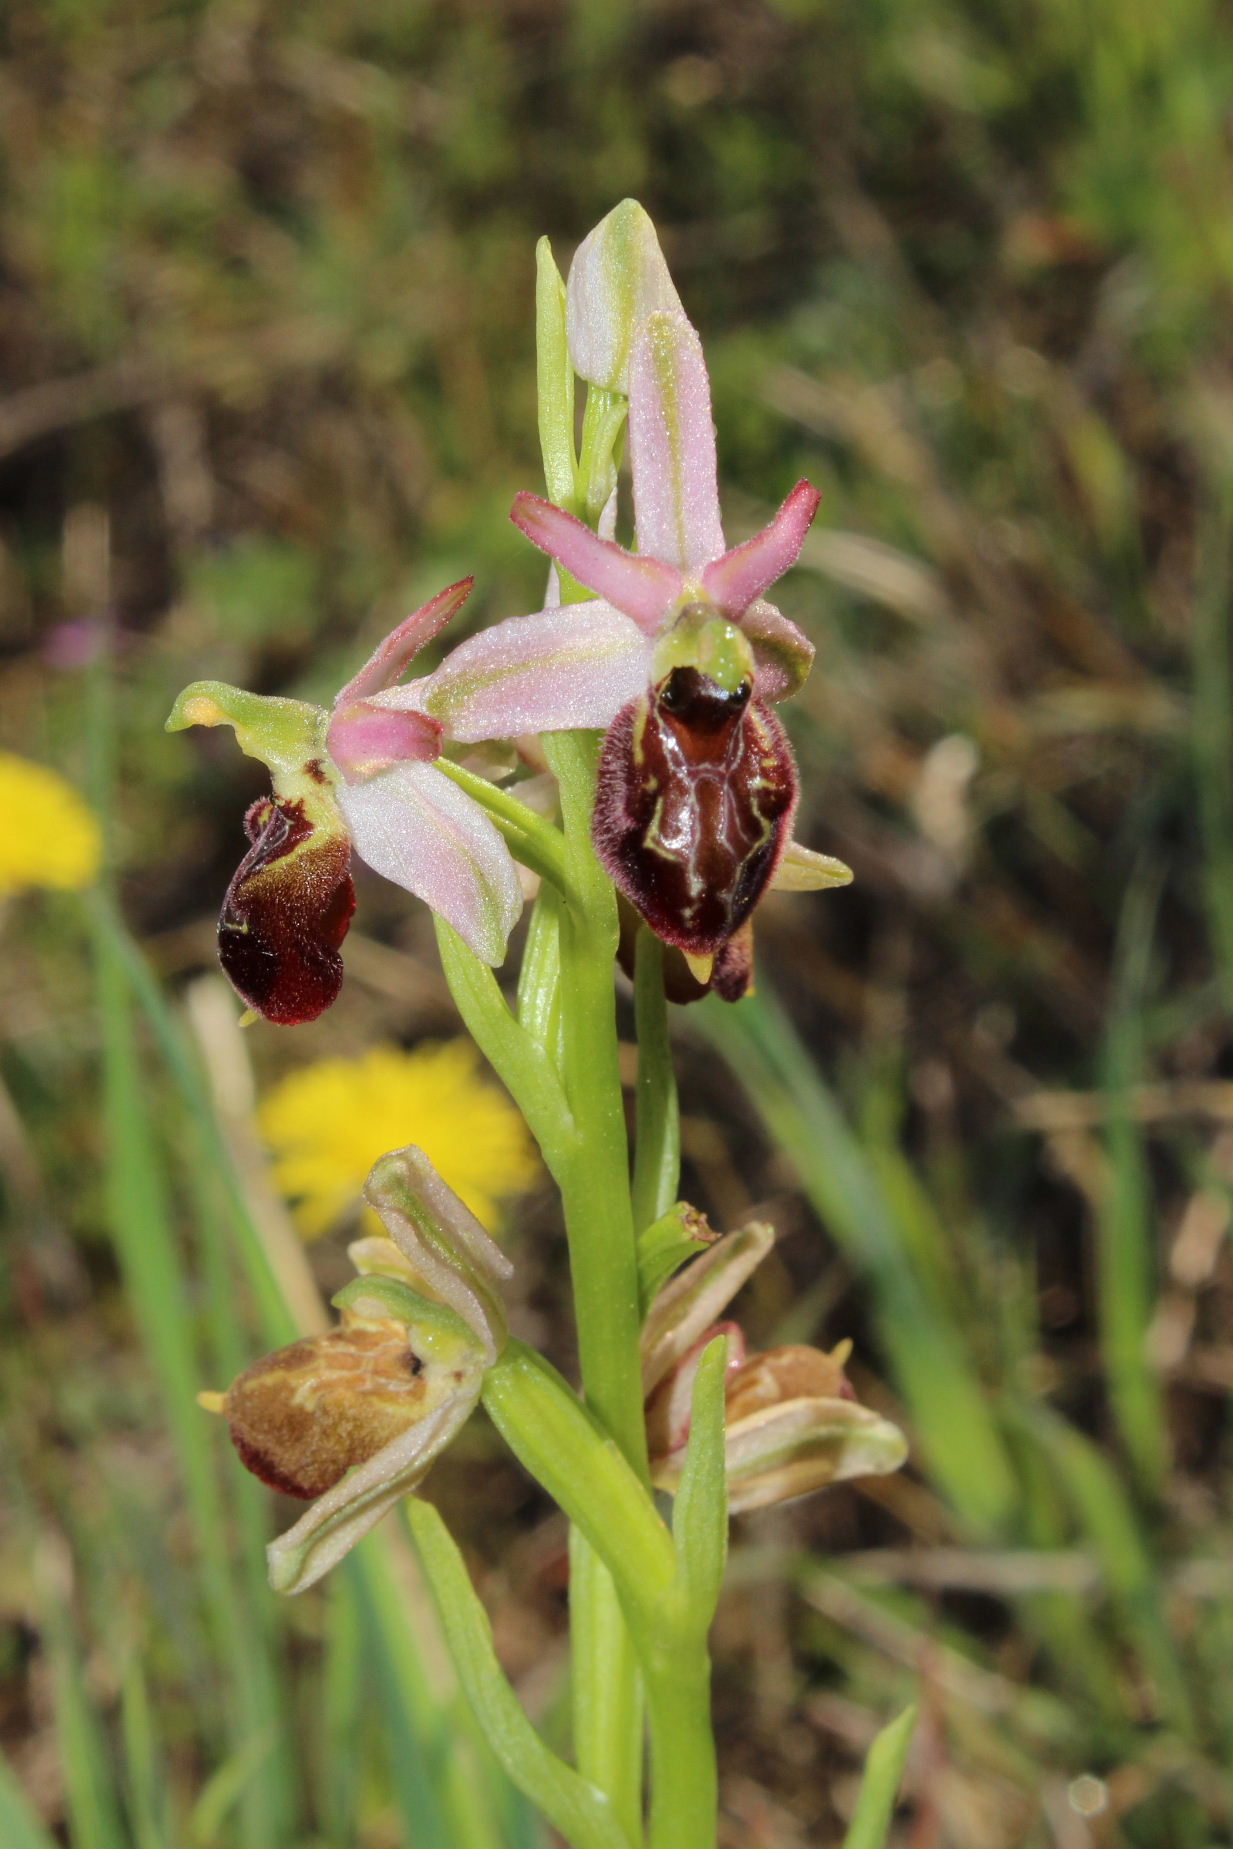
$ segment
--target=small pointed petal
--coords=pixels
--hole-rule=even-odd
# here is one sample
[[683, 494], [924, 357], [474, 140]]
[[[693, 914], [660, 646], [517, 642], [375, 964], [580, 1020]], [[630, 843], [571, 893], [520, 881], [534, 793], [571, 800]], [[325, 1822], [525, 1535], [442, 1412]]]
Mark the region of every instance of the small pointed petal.
[[653, 313], [636, 334], [630, 361], [629, 441], [638, 556], [668, 561], [690, 576], [723, 554], [725, 548], [719, 512], [715, 443], [708, 376], [698, 335], [682, 313]]
[[679, 573], [655, 556], [637, 556], [595, 533], [581, 521], [539, 497], [522, 490], [515, 498], [509, 518], [542, 550], [559, 562], [575, 579], [627, 615], [649, 635], [657, 634], [682, 587]]
[[641, 1340], [643, 1391], [648, 1395], [709, 1329], [771, 1249], [775, 1235], [769, 1224], [753, 1222], [721, 1238], [677, 1275], [657, 1294], [645, 1321]]
[[749, 918], [722, 947], [716, 957], [712, 980], [712, 990], [723, 1000], [730, 1003], [738, 1001], [753, 992], [754, 963], [753, 920]]
[[741, 630], [752, 645], [757, 666], [756, 691], [762, 700], [777, 702], [798, 691], [807, 678], [815, 655], [814, 647], [802, 630], [769, 602], [759, 598], [746, 610], [741, 620]]
[[331, 719], [327, 733], [328, 753], [348, 783], [360, 783], [400, 762], [431, 762], [442, 753], [442, 728], [440, 723], [419, 712], [379, 706], [367, 699], [338, 705]]
[[654, 310], [682, 311], [650, 217], [636, 201], [627, 198], [605, 216], [578, 248], [569, 272], [567, 291], [567, 327], [571, 360], [579, 376], [608, 390], [627, 393], [629, 352], [634, 330]]
[[341, 786], [337, 797], [357, 852], [377, 872], [415, 894], [447, 920], [482, 960], [495, 967], [503, 960], [508, 936], [523, 907], [515, 866], [501, 835], [476, 803], [431, 764], [403, 763], [362, 784]]
[[452, 651], [430, 677], [380, 697], [382, 705], [411, 701], [441, 724], [450, 737], [462, 743], [577, 728], [606, 728], [618, 711], [646, 685], [651, 649], [647, 639], [631, 619], [600, 599], [507, 619], [481, 632]]
[[467, 577], [444, 590], [399, 624], [379, 645], [362, 669], [340, 692], [335, 703], [337, 708], [393, 686], [417, 653], [430, 643], [464, 603], [473, 586], [474, 578]]
[[788, 846], [770, 882], [770, 889], [787, 892], [800, 892], [822, 890], [845, 886], [853, 882], [853, 871], [840, 860], [809, 850], [794, 840]]
[[801, 480], [786, 498], [772, 521], [752, 538], [708, 564], [702, 575], [703, 588], [716, 607], [731, 620], [736, 622], [750, 605], [795, 563], [822, 497], [806, 480]]

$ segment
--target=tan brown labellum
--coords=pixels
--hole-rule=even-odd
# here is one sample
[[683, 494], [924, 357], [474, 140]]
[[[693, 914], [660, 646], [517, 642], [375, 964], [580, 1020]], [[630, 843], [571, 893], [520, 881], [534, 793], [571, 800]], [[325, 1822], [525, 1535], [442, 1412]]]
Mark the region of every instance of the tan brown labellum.
[[406, 1325], [391, 1323], [349, 1323], [327, 1334], [300, 1340], [252, 1364], [230, 1385], [222, 1405], [236, 1451], [247, 1468], [269, 1486], [303, 1500], [312, 1500], [334, 1486], [351, 1467], [363, 1463], [425, 1415], [427, 1391], [419, 1358], [409, 1345]]
[[842, 1358], [805, 1345], [787, 1345], [754, 1354], [730, 1375], [725, 1391], [726, 1416], [730, 1423], [784, 1401], [799, 1399], [843, 1399], [855, 1401], [855, 1394], [843, 1371]]

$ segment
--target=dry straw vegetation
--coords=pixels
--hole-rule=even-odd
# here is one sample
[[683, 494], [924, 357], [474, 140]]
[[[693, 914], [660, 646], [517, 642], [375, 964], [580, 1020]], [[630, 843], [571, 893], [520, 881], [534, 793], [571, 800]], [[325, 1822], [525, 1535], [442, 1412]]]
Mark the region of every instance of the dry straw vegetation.
[[[1227, 612], [1233, 523], [1233, 32], [1214, 0], [868, 0], [329, 3], [9, 0], [0, 77], [0, 745], [68, 774], [105, 820], [115, 877], [92, 893], [14, 893], [0, 919], [0, 1383], [0, 1840], [16, 1849], [530, 1849], [541, 1839], [460, 1714], [396, 1531], [371, 1541], [326, 1595], [276, 1605], [262, 1579], [269, 1497], [239, 1474], [193, 1397], [314, 1316], [346, 1274], [337, 1238], [304, 1251], [264, 1166], [254, 1103], [305, 1062], [456, 1033], [423, 915], [368, 880], [342, 1002], [313, 1027], [239, 1035], [212, 971], [212, 928], [257, 772], [213, 737], [164, 738], [170, 694], [199, 674], [318, 699], [392, 622], [444, 582], [475, 571], [474, 622], [537, 606], [540, 563], [504, 519], [515, 489], [538, 486], [530, 309], [536, 236], [563, 252], [623, 194], [647, 204], [712, 361], [728, 532], [751, 533], [802, 473], [823, 489], [823, 513], [781, 601], [819, 647], [813, 679], [787, 712], [807, 789], [797, 834], [857, 870], [850, 894], [766, 905], [755, 1002], [679, 1013], [689, 1195], [726, 1226], [757, 1202], [782, 1235], [744, 1317], [759, 1344], [856, 1333], [859, 1393], [913, 1436], [906, 1474], [741, 1520], [716, 1645], [729, 1849], [812, 1849], [841, 1840], [860, 1754], [890, 1713], [921, 1703], [895, 1843], [936, 1849], [1209, 1849], [1233, 1828], [1233, 1536], [1228, 1477], [1233, 1149], [1233, 724]], [[494, 1617], [501, 1658], [538, 1716], [561, 1714], [562, 1530], [479, 1420], [431, 1478]], [[521, 1329], [562, 1346], [559, 1232], [534, 1191], [506, 1215]]]

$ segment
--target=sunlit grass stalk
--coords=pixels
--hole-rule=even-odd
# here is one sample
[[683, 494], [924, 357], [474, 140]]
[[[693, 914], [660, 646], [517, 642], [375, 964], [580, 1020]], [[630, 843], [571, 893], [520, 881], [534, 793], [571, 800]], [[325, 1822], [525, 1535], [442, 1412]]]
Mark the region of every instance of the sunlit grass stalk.
[[[221, 1717], [234, 1754], [258, 1738], [275, 1754], [260, 1780], [250, 1782], [239, 1795], [238, 1840], [252, 1849], [270, 1849], [287, 1838], [294, 1806], [294, 1794], [279, 1767], [277, 1744], [285, 1726], [276, 1699], [277, 1680], [264, 1656], [263, 1626], [254, 1623], [230, 1567], [228, 1522], [216, 1472], [213, 1438], [194, 1401], [199, 1384], [195, 1329], [173, 1227], [167, 1175], [153, 1130], [129, 983], [117, 942], [97, 906], [91, 909], [102, 1056], [103, 1123], [106, 1145], [104, 1176], [108, 1218], [138, 1329], [161, 1390], [188, 1501], [199, 1581], [215, 1645], [230, 1688]], [[112, 690], [109, 666], [104, 657], [93, 673], [89, 727], [95, 802], [100, 814], [113, 814]]]
[[[639, 1351], [641, 1316], [624, 1106], [619, 1075], [612, 971], [618, 935], [613, 889], [595, 859], [589, 835], [595, 776], [595, 740], [568, 733], [544, 741], [559, 783], [571, 891], [561, 924], [562, 1065], [565, 1087], [575, 1126], [574, 1142], [559, 1179], [569, 1247], [580, 1364], [586, 1397], [638, 1474], [648, 1479]], [[642, 1752], [640, 1675], [610, 1576], [580, 1535], [571, 1539], [571, 1640], [574, 1720], [579, 1769], [610, 1794], [627, 1831], [640, 1828]]]

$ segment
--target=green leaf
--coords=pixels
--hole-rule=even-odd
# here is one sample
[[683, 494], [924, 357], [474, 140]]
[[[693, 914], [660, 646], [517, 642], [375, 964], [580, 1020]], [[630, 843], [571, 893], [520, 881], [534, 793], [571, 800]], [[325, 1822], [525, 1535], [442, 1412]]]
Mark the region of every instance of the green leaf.
[[913, 1704], [878, 1733], [868, 1753], [858, 1801], [842, 1849], [883, 1849], [894, 1810], [900, 1781], [917, 1718], [917, 1709]]
[[587, 1537], [616, 1580], [631, 1627], [636, 1619], [645, 1644], [658, 1642], [675, 1583], [675, 1558], [670, 1537], [648, 1494], [621, 1453], [551, 1364], [521, 1341], [511, 1338], [501, 1359], [486, 1373], [482, 1394], [484, 1406], [515, 1455]]
[[468, 794], [488, 815], [503, 835], [511, 852], [529, 868], [563, 890], [566, 884], [565, 850], [561, 832], [511, 792], [443, 756], [435, 761], [435, 767]]
[[516, 1006], [517, 1019], [559, 1069], [561, 1061], [562, 1033], [560, 994], [562, 901], [553, 887], [543, 884], [531, 910], [518, 982]]
[[673, 1512], [673, 1537], [677, 1555], [679, 1581], [682, 1587], [689, 1621], [703, 1631], [709, 1628], [720, 1594], [727, 1556], [728, 1516], [725, 1456], [725, 1387], [728, 1352], [727, 1336], [719, 1335], [708, 1344], [700, 1360], [693, 1387], [690, 1430]]
[[460, 1552], [434, 1506], [415, 1498], [407, 1505], [407, 1515], [459, 1677], [491, 1748], [508, 1775], [576, 1849], [631, 1849], [630, 1842], [617, 1820], [606, 1796], [550, 1751], [528, 1719], [497, 1659], [489, 1618], [472, 1585]]

